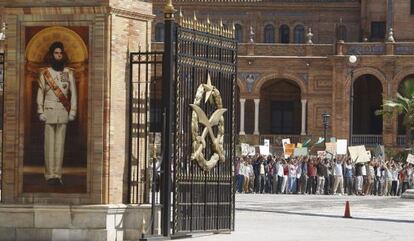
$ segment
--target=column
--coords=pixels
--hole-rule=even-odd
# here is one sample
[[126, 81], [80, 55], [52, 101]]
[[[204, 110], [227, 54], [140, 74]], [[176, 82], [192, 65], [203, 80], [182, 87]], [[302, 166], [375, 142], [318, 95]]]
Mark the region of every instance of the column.
[[245, 125], [245, 105], [246, 99], [242, 99], [241, 97], [240, 102], [240, 131], [239, 135], [245, 135], [245, 129], [244, 131]]
[[260, 99], [254, 99], [255, 107], [255, 118], [254, 129], [254, 133], [252, 134], [257, 135], [261, 134], [259, 132], [259, 107]]
[[307, 100], [306, 99], [302, 99], [301, 101], [302, 105], [301, 126], [301, 135], [306, 135], [306, 124], [307, 108], [306, 110], [307, 105], [305, 104], [307, 104]]

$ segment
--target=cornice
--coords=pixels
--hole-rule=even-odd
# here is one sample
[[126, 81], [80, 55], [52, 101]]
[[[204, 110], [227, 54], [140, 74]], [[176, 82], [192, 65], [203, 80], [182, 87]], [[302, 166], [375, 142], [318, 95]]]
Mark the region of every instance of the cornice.
[[103, 6], [96, 6], [92, 7], [54, 7], [42, 8], [38, 7], [28, 8], [5, 8], [6, 14], [17, 15], [59, 15], [66, 14], [71, 15], [71, 14], [75, 15], [90, 14], [112, 14], [117, 16], [139, 20], [152, 20], [156, 17], [151, 13], [153, 12], [145, 13], [143, 10], [142, 12], [132, 11], [120, 8]]
[[[262, 2], [258, 1], [256, 2], [252, 1], [228, 2], [226, 1], [222, 2], [218, 2], [200, 1], [198, 2], [178, 2], [173, 5], [177, 8], [181, 7], [199, 9], [197, 8], [204, 9], [212, 7], [214, 8], [218, 7], [226, 9], [249, 8], [249, 11], [268, 10], [289, 10], [293, 11], [298, 10], [310, 10], [333, 9], [343, 10], [346, 9], [358, 9], [361, 7], [359, 2]], [[154, 9], [157, 9], [163, 7], [163, 3], [159, 2], [153, 2]], [[211, 5], [214, 4], [214, 6]]]
[[109, 10], [111, 14], [122, 17], [134, 19], [139, 20], [153, 20], [155, 17], [155, 15], [151, 13], [149, 14], [148, 14], [141, 12], [130, 11], [125, 9], [117, 8], [110, 7]]

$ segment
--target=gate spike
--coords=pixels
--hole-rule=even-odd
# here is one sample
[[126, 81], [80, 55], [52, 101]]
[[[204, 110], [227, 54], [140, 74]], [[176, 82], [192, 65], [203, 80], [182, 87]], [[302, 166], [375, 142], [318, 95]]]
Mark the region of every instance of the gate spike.
[[183, 24], [183, 14], [182, 9], [180, 6], [178, 19], [179, 21], [179, 25], [182, 26]]
[[197, 18], [196, 13], [194, 10], [193, 19], [193, 29], [196, 30], [197, 30]]
[[222, 18], [221, 20], [220, 18], [219, 29], [220, 27], [218, 35], [219, 34], [223, 34], [224, 30], [224, 26]]
[[182, 7], [180, 7], [179, 12], [179, 17], [182, 18], [183, 16]]
[[197, 21], [197, 18], [195, 10], [193, 13], [193, 20], [196, 21]]

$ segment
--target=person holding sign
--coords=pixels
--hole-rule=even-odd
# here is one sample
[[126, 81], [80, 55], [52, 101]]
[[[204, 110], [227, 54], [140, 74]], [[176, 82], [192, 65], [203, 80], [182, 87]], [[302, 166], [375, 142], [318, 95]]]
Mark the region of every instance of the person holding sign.
[[343, 157], [341, 158], [334, 159], [335, 163], [333, 167], [334, 183], [333, 192], [334, 196], [337, 192], [339, 186], [340, 194], [342, 195], [344, 194], [343, 179]]

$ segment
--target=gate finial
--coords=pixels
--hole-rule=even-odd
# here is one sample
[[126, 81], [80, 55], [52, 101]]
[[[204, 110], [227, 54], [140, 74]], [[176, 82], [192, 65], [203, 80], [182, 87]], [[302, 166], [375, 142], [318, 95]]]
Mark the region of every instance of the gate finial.
[[176, 10], [174, 8], [172, 4], [172, 0], [166, 0], [166, 2], [164, 8], [164, 14], [166, 19], [172, 19], [174, 18], [174, 14]]

